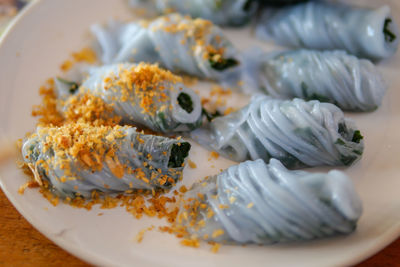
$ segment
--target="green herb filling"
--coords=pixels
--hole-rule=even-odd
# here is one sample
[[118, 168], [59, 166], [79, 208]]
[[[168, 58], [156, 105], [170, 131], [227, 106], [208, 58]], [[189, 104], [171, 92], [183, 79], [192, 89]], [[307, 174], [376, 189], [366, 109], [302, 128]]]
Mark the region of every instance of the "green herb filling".
[[383, 32], [385, 36], [385, 41], [389, 42], [393, 42], [396, 38], [396, 35], [389, 29], [389, 25], [392, 23], [392, 19], [388, 18], [386, 19], [385, 19]]
[[212, 58], [216, 55], [211, 53], [209, 56], [209, 62], [212, 68], [218, 71], [222, 71], [229, 68], [233, 67], [239, 64], [239, 63], [236, 59], [230, 58], [220, 58], [220, 59], [216, 61]]
[[75, 94], [79, 88], [79, 84], [75, 82], [69, 81], [66, 80], [58, 77], [57, 80], [69, 86], [69, 93], [71, 94]]
[[186, 111], [189, 113], [191, 113], [192, 112], [194, 108], [193, 107], [193, 102], [191, 98], [188, 94], [184, 93], [180, 93], [177, 100], [178, 100], [178, 104]]
[[359, 143], [360, 143], [360, 142], [364, 137], [362, 136], [360, 131], [358, 130], [356, 130], [353, 135], [352, 142]]
[[182, 163], [183, 164], [185, 159], [188, 155], [191, 147], [190, 143], [186, 142], [181, 142], [183, 143], [175, 144], [174, 144], [171, 150], [170, 159], [169, 157], [168, 167], [171, 168], [175, 168], [182, 167]]

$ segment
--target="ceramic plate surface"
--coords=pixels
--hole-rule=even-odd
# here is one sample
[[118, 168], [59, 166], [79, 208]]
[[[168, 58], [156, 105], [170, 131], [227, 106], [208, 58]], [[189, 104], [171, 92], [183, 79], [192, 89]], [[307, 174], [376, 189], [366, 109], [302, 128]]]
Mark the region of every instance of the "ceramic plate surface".
[[[121, 208], [106, 210], [95, 209], [88, 211], [61, 204], [54, 208], [36, 189], [27, 190], [23, 196], [16, 192], [27, 179], [12, 161], [0, 168], [2, 189], [22, 215], [40, 231], [60, 246], [83, 260], [97, 265], [142, 266], [333, 266], [354, 264], [374, 254], [400, 235], [400, 140], [400, 52], [391, 59], [378, 64], [390, 86], [381, 108], [372, 113], [347, 114], [354, 119], [365, 136], [365, 156], [354, 166], [344, 170], [353, 180], [364, 204], [364, 212], [355, 233], [349, 236], [332, 238], [303, 244], [264, 246], [223, 246], [218, 254], [211, 253], [208, 244], [196, 249], [181, 246], [175, 237], [155, 231], [147, 233], [141, 245], [134, 240], [138, 231], [150, 225], [165, 225], [164, 221], [148, 218], [137, 220]], [[23, 137], [26, 132], [34, 130], [35, 120], [30, 116], [32, 105], [39, 103], [38, 89], [46, 79], [59, 73], [59, 66], [74, 51], [79, 50], [90, 42], [89, 26], [96, 22], [105, 22], [110, 18], [129, 19], [133, 15], [126, 7], [126, 2], [122, 0], [39, 0], [23, 11], [9, 28], [0, 45], [0, 132], [15, 139]], [[189, 157], [197, 164], [197, 169], [186, 169], [184, 182], [189, 185], [195, 180], [216, 173], [233, 163], [223, 159], [208, 161], [209, 152], [195, 145]], [[255, 44], [262, 45], [267, 49], [274, 48], [254, 40], [247, 28], [236, 30], [227, 30], [227, 34], [239, 49], [245, 49]], [[393, 0], [389, 3], [395, 16], [400, 24], [400, 2]], [[376, 5], [377, 1], [357, 1], [363, 5]], [[98, 212], [103, 212], [104, 216], [98, 216]]]

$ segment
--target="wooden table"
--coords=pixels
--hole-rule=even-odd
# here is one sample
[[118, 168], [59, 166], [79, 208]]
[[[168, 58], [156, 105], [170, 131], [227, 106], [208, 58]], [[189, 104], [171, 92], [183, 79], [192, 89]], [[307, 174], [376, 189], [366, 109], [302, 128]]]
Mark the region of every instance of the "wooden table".
[[[53, 243], [36, 230], [21, 216], [7, 199], [2, 191], [0, 191], [0, 266], [19, 266], [23, 265], [34, 266], [87, 266], [89, 265], [66, 252]], [[376, 255], [359, 265], [365, 267], [378, 267], [400, 266], [400, 238], [398, 240]]]

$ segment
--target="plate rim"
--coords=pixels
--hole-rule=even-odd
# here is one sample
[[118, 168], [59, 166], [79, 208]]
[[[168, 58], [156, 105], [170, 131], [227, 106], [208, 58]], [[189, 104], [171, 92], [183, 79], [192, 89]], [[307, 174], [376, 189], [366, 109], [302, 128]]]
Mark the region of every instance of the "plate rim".
[[[82, 251], [76, 248], [67, 242], [50, 234], [46, 228], [42, 227], [40, 223], [36, 221], [36, 219], [27, 212], [25, 212], [24, 208], [18, 202], [15, 197], [15, 193], [11, 192], [3, 181], [1, 174], [0, 177], [0, 187], [4, 194], [10, 202], [15, 208], [30, 224], [33, 227], [37, 230], [47, 238], [53, 242], [58, 246], [69, 253], [83, 261], [91, 264], [98, 265], [102, 265], [106, 264], [110, 266], [114, 263], [105, 259], [100, 259], [99, 255], [91, 253], [87, 251], [82, 252]], [[11, 21], [2, 34], [0, 38], [0, 51], [9, 37], [10, 33], [21, 24], [25, 17], [35, 12], [35, 9], [46, 2], [46, 0], [33, 0], [19, 12], [15, 18]], [[14, 164], [13, 162], [8, 164]]]

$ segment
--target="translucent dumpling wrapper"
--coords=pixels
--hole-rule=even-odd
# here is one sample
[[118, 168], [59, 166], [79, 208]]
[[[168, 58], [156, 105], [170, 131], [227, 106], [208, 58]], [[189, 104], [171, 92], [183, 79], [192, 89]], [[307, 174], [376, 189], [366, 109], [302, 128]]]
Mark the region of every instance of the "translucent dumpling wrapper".
[[278, 44], [316, 49], [330, 50], [341, 49], [357, 56], [377, 60], [391, 57], [396, 51], [398, 47], [398, 37], [399, 31], [388, 6], [383, 6], [379, 8], [373, 9], [358, 7], [354, 7], [339, 3], [328, 3], [320, 1], [312, 1], [305, 3], [286, 7], [279, 9], [268, 9], [264, 10], [256, 30], [256, 34], [260, 39], [267, 40], [275, 40]]
[[289, 171], [278, 160], [272, 159], [268, 166], [263, 160], [249, 161], [231, 167], [217, 175], [197, 183], [185, 194], [183, 204], [177, 219], [178, 224], [183, 225], [191, 235], [207, 241], [235, 243], [243, 244], [247, 243], [266, 244], [304, 241], [342, 234], [348, 234], [354, 231], [362, 212], [362, 204], [354, 188], [352, 181], [342, 172], [334, 170], [327, 173], [311, 173], [303, 171]]
[[118, 126], [111, 127], [103, 126], [96, 127], [86, 124], [69, 124], [59, 127], [39, 127], [36, 132], [24, 141], [22, 148], [22, 154], [26, 163], [32, 171], [37, 182], [41, 185], [45, 185], [58, 196], [65, 197], [71, 197], [82, 196], [89, 199], [93, 191], [108, 193], [121, 193], [134, 189], [167, 189], [172, 187], [182, 176], [185, 160], [190, 149], [190, 144], [181, 140], [172, 139], [160, 136], [148, 135], [138, 133], [135, 128]]
[[250, 104], [240, 110], [225, 116], [215, 118], [210, 124], [191, 132], [193, 139], [209, 149], [213, 150], [230, 159], [239, 162], [251, 159], [262, 159], [267, 162], [272, 158], [279, 159], [287, 168], [297, 168], [306, 166], [343, 165], [348, 166], [360, 159], [363, 152], [363, 137], [352, 120], [345, 118], [343, 112], [333, 104], [316, 101], [305, 101], [301, 99], [286, 100], [274, 99], [266, 96], [258, 95], [252, 98]]
[[359, 59], [342, 51], [328, 51], [300, 50], [266, 53], [256, 48], [246, 53], [244, 62], [243, 91], [249, 93], [263, 93], [275, 97], [290, 99], [296, 97], [308, 100], [316, 100], [333, 103], [345, 110], [352, 111], [368, 111], [375, 110], [381, 103], [386, 91], [387, 86], [379, 70], [368, 59]]
[[257, 2], [250, 0], [224, 0], [220, 1], [210, 0], [189, 0], [185, 1], [173, 0], [155, 0], [155, 3], [158, 10], [163, 13], [167, 13], [172, 11], [197, 18], [201, 18], [209, 20], [218, 25], [239, 26], [244, 24], [250, 20], [251, 16], [253, 16], [257, 7]]
[[107, 65], [100, 67], [90, 69], [88, 78], [85, 80], [77, 91], [72, 91], [68, 84], [57, 81], [58, 97], [64, 101], [63, 105], [66, 110], [71, 103], [69, 101], [72, 96], [77, 96], [89, 93], [100, 98], [107, 104], [112, 106], [112, 112], [122, 118], [122, 123], [125, 123], [144, 126], [154, 131], [167, 133], [192, 130], [200, 125], [202, 119], [200, 98], [195, 92], [184, 85], [181, 78], [167, 71], [160, 68], [156, 65], [142, 64], [134, 65], [136, 64], [121, 64]]
[[237, 52], [233, 45], [226, 37], [220, 28], [216, 26], [211, 22], [203, 19], [193, 19], [176, 14], [169, 15], [160, 17], [151, 22], [145, 23], [135, 23], [121, 24], [112, 20], [107, 26], [96, 25], [92, 26], [92, 31], [96, 38], [97, 44], [100, 48], [100, 56], [103, 63], [140, 62], [160, 63], [161, 66], [171, 71], [192, 75], [197, 77], [223, 81], [228, 80], [238, 72], [239, 61], [237, 58]]

